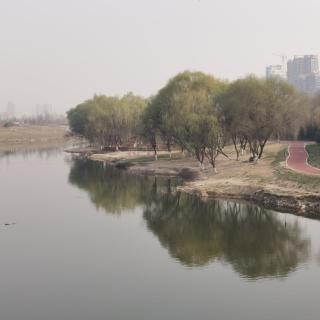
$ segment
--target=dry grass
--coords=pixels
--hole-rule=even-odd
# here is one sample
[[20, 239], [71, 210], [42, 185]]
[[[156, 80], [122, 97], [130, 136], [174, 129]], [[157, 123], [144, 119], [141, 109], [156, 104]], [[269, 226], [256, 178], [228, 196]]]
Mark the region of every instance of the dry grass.
[[65, 137], [69, 129], [65, 126], [16, 126], [14, 127], [6, 128], [0, 127], [0, 150], [17, 149], [33, 147], [39, 147], [65, 143], [69, 140]]

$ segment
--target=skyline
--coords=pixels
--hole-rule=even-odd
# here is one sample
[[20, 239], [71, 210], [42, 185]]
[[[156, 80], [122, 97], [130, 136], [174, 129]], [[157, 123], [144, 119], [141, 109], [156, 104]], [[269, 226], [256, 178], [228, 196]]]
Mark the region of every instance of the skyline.
[[[63, 1], [35, 0], [5, 0], [0, 3], [0, 35], [2, 40], [0, 58], [0, 112], [4, 111], [9, 101], [13, 101], [19, 114], [32, 113], [37, 104], [52, 104], [56, 113], [63, 113], [94, 94], [121, 95], [129, 91], [144, 96], [149, 96], [155, 93], [172, 77], [177, 73], [187, 69], [203, 71], [222, 79], [233, 80], [251, 73], [263, 77], [266, 65], [279, 63], [280, 59], [276, 54], [291, 56], [298, 54], [320, 54], [320, 45], [314, 41], [320, 26], [320, 22], [316, 20], [320, 9], [320, 4], [313, 0], [301, 1], [293, 1], [284, 0], [280, 4], [274, 0], [265, 3], [261, 1], [245, 0], [240, 3], [234, 0], [213, 3], [208, 0], [177, 0], [173, 1], [139, 0], [132, 1], [124, 0]], [[285, 13], [286, 23], [282, 22]]]

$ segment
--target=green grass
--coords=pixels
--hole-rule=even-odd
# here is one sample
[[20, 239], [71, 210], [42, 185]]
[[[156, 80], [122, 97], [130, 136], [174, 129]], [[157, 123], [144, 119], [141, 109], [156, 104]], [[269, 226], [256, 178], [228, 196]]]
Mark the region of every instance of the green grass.
[[[277, 168], [275, 169], [277, 179], [284, 181], [286, 180], [298, 183], [298, 185], [302, 187], [307, 185], [311, 187], [316, 187], [318, 188], [320, 184], [320, 177], [300, 173], [292, 171], [292, 170], [284, 168], [280, 166], [280, 163], [286, 161], [288, 154], [288, 148], [286, 147], [278, 152], [276, 155], [272, 154], [268, 155], [269, 159], [273, 158], [272, 165]], [[318, 162], [319, 160], [319, 167], [320, 165], [320, 144], [318, 147], [319, 157]]]
[[295, 172], [288, 169], [282, 168], [279, 167], [276, 171], [277, 178], [280, 180], [286, 180], [298, 183], [298, 185], [302, 187], [306, 185], [314, 187], [319, 188], [320, 184], [320, 177]]
[[274, 158], [272, 162], [272, 165], [277, 165], [281, 163], [282, 162], [286, 161], [288, 154], [288, 148], [286, 147], [281, 150], [274, 156], [272, 157]]
[[[155, 161], [155, 159], [153, 155], [151, 156], [139, 157], [131, 159], [124, 160], [117, 163], [117, 166], [123, 168], [131, 166], [135, 164], [141, 164], [139, 165], [147, 164], [147, 163]], [[158, 155], [158, 160], [168, 160], [172, 161], [177, 160], [184, 158], [182, 155], [183, 154], [172, 154], [172, 156], [171, 160], [169, 154], [165, 154], [163, 155]]]
[[273, 166], [278, 165], [282, 162], [286, 161], [286, 159], [288, 155], [288, 148], [286, 147], [285, 147], [279, 151], [279, 152], [275, 154], [274, 152], [266, 152], [265, 156], [264, 158], [271, 161], [271, 163]]
[[320, 168], [320, 144], [311, 144], [313, 145], [308, 145], [307, 144], [306, 149], [309, 155], [308, 163], [313, 166], [319, 168]]

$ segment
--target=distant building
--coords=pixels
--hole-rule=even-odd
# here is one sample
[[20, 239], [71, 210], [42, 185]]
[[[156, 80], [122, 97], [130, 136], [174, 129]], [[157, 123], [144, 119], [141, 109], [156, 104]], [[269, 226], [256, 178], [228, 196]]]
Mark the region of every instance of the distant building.
[[51, 104], [37, 104], [36, 107], [36, 116], [41, 117], [45, 117], [52, 114], [53, 112], [53, 108]]
[[318, 55], [305, 55], [303, 56], [296, 56], [291, 60], [288, 61], [287, 68], [287, 78], [288, 82], [295, 86], [299, 90], [307, 94], [312, 95], [320, 91], [320, 77], [319, 70]]
[[12, 102], [8, 102], [7, 107], [5, 112], [1, 112], [0, 115], [0, 120], [5, 121], [7, 121], [14, 120], [16, 115], [16, 111], [15, 104]]
[[287, 78], [285, 69], [283, 65], [270, 65], [266, 67], [266, 75], [267, 79], [272, 78], [280, 78], [284, 80]]
[[15, 114], [16, 110], [15, 105], [13, 102], [8, 102], [7, 109], [7, 113], [6, 111], [8, 119], [11, 120], [15, 118]]
[[286, 64], [286, 57], [282, 55], [282, 65], [271, 65], [266, 67], [266, 78], [272, 78], [277, 77], [286, 80], [296, 88], [301, 91], [309, 95], [313, 95], [320, 92], [320, 77], [318, 55], [296, 55], [293, 59], [289, 60]]

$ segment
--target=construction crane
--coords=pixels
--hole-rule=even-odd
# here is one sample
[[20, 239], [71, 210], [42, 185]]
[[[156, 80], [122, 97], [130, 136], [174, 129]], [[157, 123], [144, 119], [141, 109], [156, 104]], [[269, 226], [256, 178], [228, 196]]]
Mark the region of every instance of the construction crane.
[[287, 69], [287, 55], [283, 54], [279, 54], [273, 53], [274, 56], [277, 56], [281, 58], [282, 62], [283, 69], [286, 73]]

